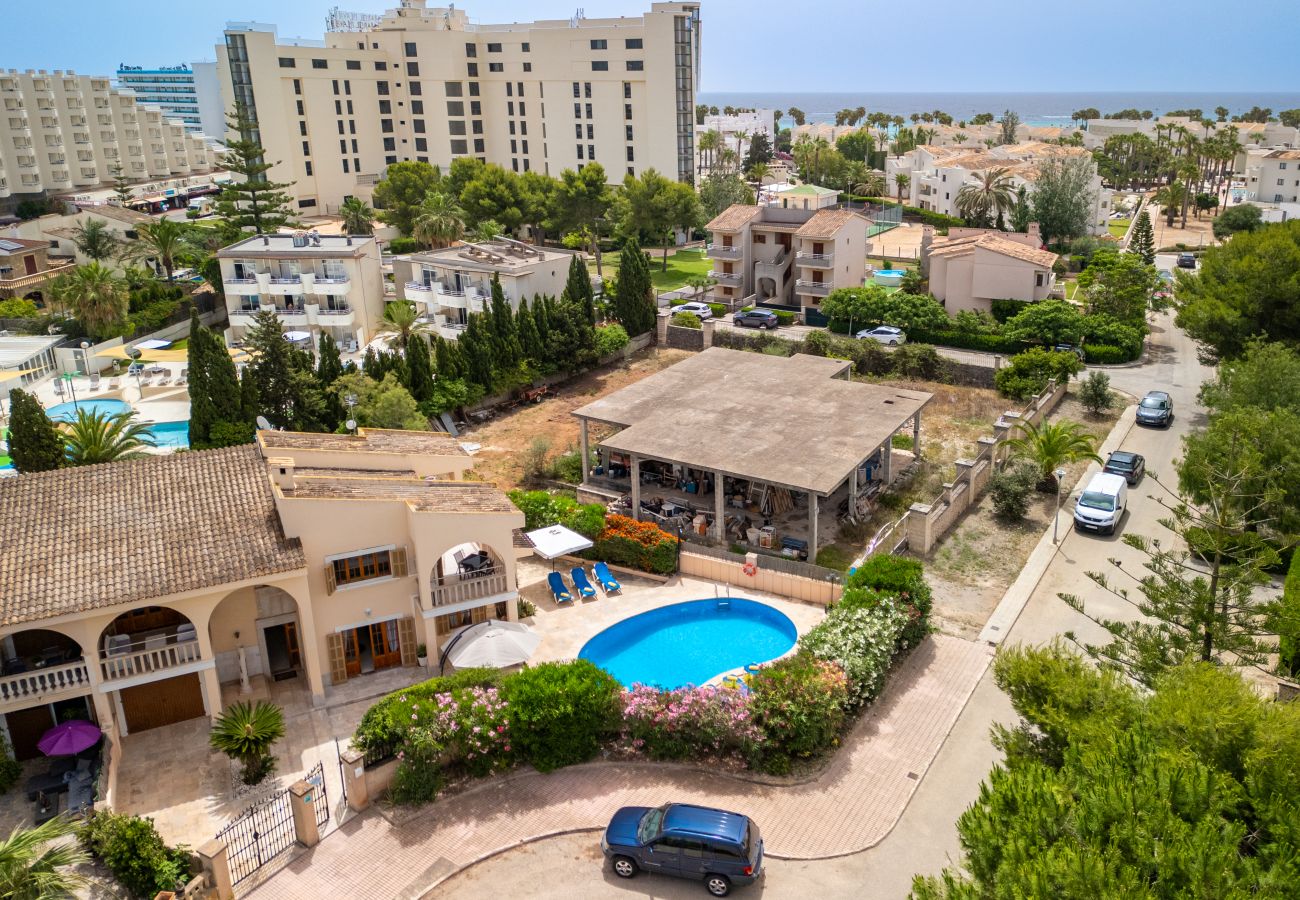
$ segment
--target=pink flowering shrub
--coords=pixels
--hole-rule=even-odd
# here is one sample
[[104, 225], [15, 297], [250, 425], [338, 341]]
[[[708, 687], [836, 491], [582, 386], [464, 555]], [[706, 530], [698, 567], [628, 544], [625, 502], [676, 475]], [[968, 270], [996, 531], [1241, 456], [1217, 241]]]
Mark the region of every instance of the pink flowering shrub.
[[750, 678], [750, 711], [763, 736], [752, 756], [752, 765], [772, 774], [788, 774], [794, 761], [810, 758], [836, 745], [846, 720], [846, 711], [850, 706], [848, 679], [842, 667], [834, 662], [819, 660], [809, 652], [801, 651], [762, 668]]
[[688, 687], [664, 692], [641, 684], [622, 694], [624, 737], [634, 749], [644, 752], [653, 759], [694, 759], [705, 756], [749, 755], [762, 734], [752, 719], [747, 696], [740, 691], [717, 687]]
[[508, 718], [508, 705], [495, 687], [474, 686], [435, 693], [431, 697], [401, 696], [396, 707], [397, 713], [412, 722], [403, 747], [404, 753], [415, 740], [437, 746], [443, 767], [462, 766], [475, 776], [481, 776], [511, 766], [513, 757]]

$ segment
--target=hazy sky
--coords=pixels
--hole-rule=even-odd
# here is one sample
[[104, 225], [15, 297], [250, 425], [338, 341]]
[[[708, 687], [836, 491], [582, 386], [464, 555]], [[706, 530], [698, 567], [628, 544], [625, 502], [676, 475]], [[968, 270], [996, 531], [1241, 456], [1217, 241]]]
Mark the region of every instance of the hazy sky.
[[[1289, 91], [1300, 88], [1300, 68], [1293, 45], [1300, 32], [1300, 3], [1295, 0], [1238, 0], [1230, 5], [1193, 0], [1173, 4], [1148, 0], [931, 0], [924, 4], [877, 0], [805, 0], [795, 3], [760, 0], [703, 0], [704, 54], [703, 91], [1025, 91], [1147, 90]], [[326, 11], [334, 5], [360, 12], [379, 12], [396, 3], [388, 0], [86, 0], [49, 5], [15, 0], [7, 4], [0, 33], [0, 68], [72, 68], [84, 74], [109, 74], [121, 63], [153, 66], [210, 58], [227, 20], [254, 20], [276, 24], [282, 36], [321, 39]], [[493, 22], [570, 17], [581, 2], [590, 17], [633, 15], [648, 9], [649, 0], [473, 0], [459, 4], [476, 21]]]

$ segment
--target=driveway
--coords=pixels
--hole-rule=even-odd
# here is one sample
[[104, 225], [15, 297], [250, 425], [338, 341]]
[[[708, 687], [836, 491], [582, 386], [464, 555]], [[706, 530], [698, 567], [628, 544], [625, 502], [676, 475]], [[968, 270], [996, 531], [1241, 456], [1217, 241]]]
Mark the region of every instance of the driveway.
[[[747, 334], [756, 333], [768, 333], [791, 341], [801, 341], [814, 332], [825, 332], [825, 328], [798, 324], [783, 326], [771, 332], [761, 332], [757, 329], [733, 325], [729, 315], [715, 320], [719, 329], [731, 330]], [[940, 356], [958, 363], [993, 368], [995, 364], [995, 354], [940, 346], [936, 348]], [[887, 351], [893, 348], [885, 347]]]

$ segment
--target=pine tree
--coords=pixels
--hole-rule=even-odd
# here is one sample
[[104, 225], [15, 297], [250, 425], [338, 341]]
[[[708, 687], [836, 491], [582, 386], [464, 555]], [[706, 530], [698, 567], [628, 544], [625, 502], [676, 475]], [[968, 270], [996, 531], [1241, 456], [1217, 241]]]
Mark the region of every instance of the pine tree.
[[537, 329], [535, 318], [533, 313], [530, 309], [526, 298], [521, 298], [518, 310], [516, 312], [516, 328], [522, 355], [534, 365], [540, 365], [546, 360], [545, 346]]
[[656, 311], [654, 293], [646, 257], [635, 239], [630, 239], [625, 244], [621, 253], [619, 274], [615, 295], [615, 316], [632, 338], [651, 330], [655, 327]]
[[1142, 258], [1147, 265], [1155, 265], [1155, 246], [1153, 229], [1148, 211], [1144, 209], [1140, 214], [1136, 223], [1134, 224], [1129, 243], [1129, 250]]
[[39, 401], [33, 396], [20, 389], [13, 389], [10, 394], [10, 424], [8, 438], [9, 454], [15, 467], [19, 473], [47, 471], [63, 467], [66, 461], [64, 442], [57, 428], [49, 418]]
[[121, 164], [115, 164], [110, 170], [113, 180], [113, 198], [124, 206], [133, 200], [134, 196]]
[[584, 311], [588, 321], [595, 325], [595, 315], [594, 296], [591, 284], [591, 277], [585, 265], [576, 253], [571, 260], [566, 283], [561, 296], [572, 302], [578, 303]]
[[240, 229], [251, 227], [256, 234], [274, 233], [284, 226], [297, 224], [290, 207], [291, 197], [285, 190], [294, 184], [268, 181], [265, 174], [276, 164], [265, 162], [263, 147], [251, 137], [257, 127], [249, 116], [247, 108], [242, 102], [236, 102], [234, 113], [229, 119], [229, 136], [239, 138], [226, 141], [227, 151], [223, 160], [224, 167], [238, 178], [225, 186], [216, 204], [217, 212]]
[[413, 335], [407, 345], [406, 356], [408, 375], [407, 389], [417, 402], [423, 402], [431, 397], [433, 390], [433, 376], [428, 344], [421, 335]]

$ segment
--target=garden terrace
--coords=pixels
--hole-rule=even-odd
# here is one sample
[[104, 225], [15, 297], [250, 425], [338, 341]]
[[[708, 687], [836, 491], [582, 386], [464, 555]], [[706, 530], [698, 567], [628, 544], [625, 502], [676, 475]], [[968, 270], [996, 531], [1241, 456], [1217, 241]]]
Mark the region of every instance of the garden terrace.
[[[894, 436], [911, 422], [913, 445], [919, 452], [921, 412], [933, 395], [924, 392], [851, 382], [849, 362], [805, 355], [786, 358], [713, 348], [577, 410], [583, 459], [588, 459], [590, 425], [617, 430], [599, 441], [600, 465], [584, 474], [580, 494], [605, 499], [630, 494], [631, 513], [635, 518], [675, 519], [682, 514], [672, 497], [692, 498], [691, 507], [710, 494], [712, 505], [680, 523], [703, 535], [705, 525], [715, 540], [754, 544], [812, 557], [820, 542], [820, 509], [860, 512], [891, 482], [895, 467], [890, 447]], [[781, 533], [761, 535], [761, 527], [770, 525]], [[661, 494], [671, 499], [664, 504], [655, 502]]]

